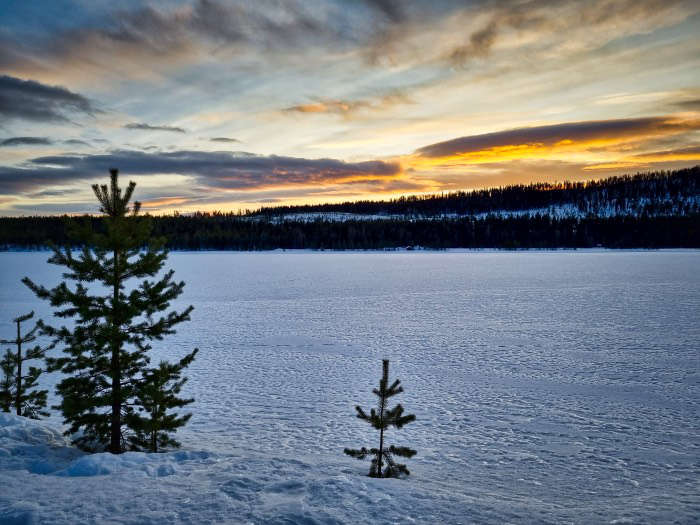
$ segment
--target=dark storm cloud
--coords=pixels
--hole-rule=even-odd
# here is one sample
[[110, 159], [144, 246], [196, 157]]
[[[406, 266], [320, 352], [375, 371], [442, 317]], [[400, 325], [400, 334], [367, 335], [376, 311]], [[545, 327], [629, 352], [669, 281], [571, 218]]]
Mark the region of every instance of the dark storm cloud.
[[163, 125], [152, 125], [145, 123], [129, 123], [124, 126], [124, 128], [134, 130], [157, 131], [162, 131], [182, 133], [187, 133], [183, 128], [179, 127]]
[[194, 177], [197, 184], [205, 188], [248, 190], [267, 187], [345, 183], [360, 179], [387, 179], [400, 175], [400, 168], [397, 164], [380, 161], [346, 162], [334, 159], [311, 159], [277, 156], [260, 156], [242, 153], [186, 151], [150, 153], [128, 150], [99, 155], [62, 155], [37, 157], [22, 167], [0, 168], [0, 194], [19, 193], [42, 186], [58, 184], [104, 176], [110, 168], [117, 167], [125, 176], [134, 175], [176, 174]]
[[45, 85], [38, 82], [2, 75], [0, 79], [0, 116], [9, 119], [23, 119], [37, 121], [68, 121], [67, 115], [74, 113], [79, 113], [91, 115], [96, 111], [88, 99], [63, 87]]
[[4, 140], [0, 140], [0, 147], [16, 146], [27, 145], [51, 145], [52, 143], [48, 138], [42, 137], [12, 137]]
[[516, 129], [478, 135], [467, 136], [426, 146], [416, 150], [423, 157], [442, 157], [479, 151], [499, 147], [536, 144], [546, 146], [553, 146], [563, 141], [580, 142], [587, 142], [599, 139], [632, 139], [655, 134], [671, 134], [700, 128], [700, 122], [696, 120], [680, 120], [663, 117], [578, 122]]

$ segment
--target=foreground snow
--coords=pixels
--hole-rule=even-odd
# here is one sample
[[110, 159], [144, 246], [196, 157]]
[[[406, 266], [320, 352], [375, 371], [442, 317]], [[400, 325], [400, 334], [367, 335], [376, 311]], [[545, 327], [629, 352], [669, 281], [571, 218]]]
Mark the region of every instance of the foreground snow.
[[[183, 450], [157, 455], [87, 456], [67, 445], [58, 415], [38, 423], [4, 415], [0, 427], [0, 523], [422, 523], [693, 523], [700, 514], [700, 451], [697, 416], [700, 411], [700, 324], [700, 251], [623, 252], [597, 251], [558, 252], [236, 253], [176, 253], [168, 263], [187, 284], [181, 306], [194, 304], [193, 320], [153, 350], [153, 359], [181, 357], [196, 344], [202, 351], [189, 370], [185, 395], [194, 397], [192, 420], [178, 435]], [[373, 480], [366, 477], [367, 464], [342, 455], [343, 447], [372, 446], [371, 430], [354, 416], [354, 405], [370, 406], [384, 356], [406, 390], [398, 399], [418, 420], [389, 436], [389, 443], [413, 447], [419, 454], [407, 462], [412, 474], [407, 480]], [[12, 333], [9, 318], [36, 308], [38, 317], [50, 320], [50, 314], [18, 281], [25, 274], [45, 284], [58, 282], [61, 270], [46, 264], [47, 253], [0, 253], [0, 334]], [[43, 378], [50, 393], [57, 378], [52, 374]]]
[[370, 522], [377, 523], [419, 522], [424, 523], [457, 522], [463, 519], [461, 503], [447, 494], [428, 494], [420, 484], [402, 480], [375, 480], [362, 476], [356, 468], [320, 465], [306, 459], [215, 453], [203, 451], [179, 451], [160, 454], [129, 452], [116, 456], [107, 453], [85, 454], [71, 447], [59, 430], [48, 424], [0, 412], [0, 524], [70, 523], [337, 523]]

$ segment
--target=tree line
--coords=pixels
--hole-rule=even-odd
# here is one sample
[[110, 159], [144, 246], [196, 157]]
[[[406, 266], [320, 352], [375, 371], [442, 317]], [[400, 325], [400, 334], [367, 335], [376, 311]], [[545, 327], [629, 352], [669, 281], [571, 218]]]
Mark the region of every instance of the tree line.
[[430, 195], [402, 197], [385, 201], [365, 200], [332, 204], [264, 207], [248, 214], [255, 216], [272, 217], [304, 213], [348, 213], [368, 215], [397, 215], [415, 217], [433, 217], [454, 214], [462, 216], [495, 213], [505, 210], [531, 210], [569, 205], [580, 214], [598, 216], [615, 214], [636, 215], [682, 215], [700, 212], [698, 200], [700, 193], [700, 165], [686, 169], [641, 173], [583, 182], [536, 183], [470, 191], [461, 191]]
[[[457, 248], [587, 248], [599, 246], [609, 248], [700, 248], [700, 213], [686, 216], [658, 216], [568, 217], [558, 218], [543, 214], [519, 217], [486, 216], [431, 219], [394, 219], [334, 221], [319, 219], [313, 221], [287, 220], [277, 222], [249, 220], [232, 214], [196, 214], [192, 216], [153, 217], [154, 234], [167, 236], [167, 248], [177, 250], [257, 250], [290, 249], [336, 250], [393, 249], [416, 246], [434, 249]], [[48, 242], [79, 247], [81, 243], [68, 236], [67, 218], [53, 217], [0, 218], [0, 248], [44, 249]], [[98, 218], [87, 217], [80, 219], [98, 231], [103, 229]]]
[[[660, 172], [613, 178], [585, 183], [535, 184], [436, 196], [402, 198], [391, 201], [363, 201], [346, 204], [263, 209], [246, 214], [221, 212], [165, 215], [151, 218], [154, 235], [167, 237], [166, 248], [180, 250], [362, 249], [391, 249], [409, 246], [436, 248], [583, 248], [587, 247], [632, 248], [700, 247], [700, 166], [671, 172]], [[52, 243], [77, 247], [81, 244], [69, 232], [70, 217], [0, 217], [0, 249], [41, 249]], [[380, 219], [358, 217], [340, 221], [321, 216], [311, 221], [293, 214], [336, 212], [387, 215]], [[79, 220], [98, 233], [106, 227], [99, 217], [85, 216]], [[547, 211], [550, 206], [576, 206], [581, 213], [563, 216]], [[499, 212], [519, 209], [542, 210], [534, 213], [507, 215]]]

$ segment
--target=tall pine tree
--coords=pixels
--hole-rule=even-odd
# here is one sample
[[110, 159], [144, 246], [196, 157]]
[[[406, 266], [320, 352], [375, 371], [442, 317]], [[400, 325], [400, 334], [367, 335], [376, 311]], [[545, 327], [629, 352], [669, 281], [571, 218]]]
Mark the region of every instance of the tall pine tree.
[[129, 417], [129, 426], [134, 430], [134, 434], [128, 438], [133, 448], [157, 452], [166, 447], [178, 448], [181, 444], [169, 435], [190, 420], [191, 412], [181, 416], [171, 410], [191, 404], [195, 399], [185, 399], [177, 397], [188, 378], [182, 378], [182, 371], [193, 361], [198, 349], [196, 349], [177, 363], [173, 364], [162, 360], [158, 367], [148, 370], [144, 375], [144, 379], [139, 385], [136, 391], [136, 403], [139, 407], [138, 411], [133, 412]]
[[36, 340], [36, 333], [39, 328], [39, 324], [22, 336], [20, 324], [34, 317], [33, 311], [12, 320], [16, 325], [16, 338], [9, 340], [0, 340], [0, 344], [12, 344], [16, 347], [15, 351], [8, 349], [0, 362], [0, 369], [2, 369], [3, 377], [0, 383], [0, 409], [9, 412], [13, 406], [17, 415], [38, 419], [39, 417], [50, 415], [44, 409], [47, 403], [48, 390], [36, 390], [37, 382], [43, 370], [39, 367], [31, 366], [25, 369], [26, 361], [44, 359], [47, 348], [43, 349], [38, 345], [23, 350], [23, 346]]
[[389, 370], [389, 360], [383, 360], [383, 372], [378, 389], [373, 389], [373, 393], [378, 397], [378, 407], [376, 411], [373, 407], [368, 415], [360, 406], [356, 406], [357, 417], [369, 423], [380, 432], [379, 448], [344, 449], [344, 453], [358, 459], [372, 458], [370, 467], [369, 476], [381, 478], [398, 477], [403, 474], [409, 475], [410, 473], [404, 464], [396, 463], [394, 456], [410, 458], [415, 455], [416, 451], [407, 447], [386, 446], [384, 442], [384, 433], [390, 427], [401, 428], [405, 425], [415, 420], [415, 415], [403, 415], [403, 408], [400, 403], [390, 410], [386, 404], [390, 398], [404, 391], [398, 379], [389, 386], [388, 378]]
[[172, 269], [159, 276], [167, 257], [164, 238], [153, 238], [150, 216], [139, 216], [140, 202], [129, 205], [135, 186], [131, 181], [124, 192], [118, 185], [118, 170], [111, 169], [110, 185], [92, 185], [103, 215], [104, 231], [93, 231], [88, 222], [72, 226], [71, 237], [82, 247], [78, 252], [69, 247], [54, 247], [49, 263], [66, 267], [64, 278], [75, 283], [71, 286], [65, 281], [50, 289], [37, 284], [25, 277], [23, 281], [39, 298], [49, 301], [55, 309], [54, 316], [73, 320], [73, 326], [43, 326], [44, 332], [62, 347], [64, 356], [47, 360], [50, 370], [59, 370], [67, 376], [57, 386], [57, 392], [63, 398], [59, 406], [69, 427], [65, 434], [82, 433], [73, 442], [86, 450], [106, 449], [115, 454], [125, 450], [130, 430], [127, 425], [128, 416], [133, 413], [136, 392], [150, 361], [148, 353], [152, 342], [173, 333], [176, 325], [190, 318], [191, 306], [180, 312], [169, 310], [171, 302], [183, 292], [184, 282], [174, 282]]

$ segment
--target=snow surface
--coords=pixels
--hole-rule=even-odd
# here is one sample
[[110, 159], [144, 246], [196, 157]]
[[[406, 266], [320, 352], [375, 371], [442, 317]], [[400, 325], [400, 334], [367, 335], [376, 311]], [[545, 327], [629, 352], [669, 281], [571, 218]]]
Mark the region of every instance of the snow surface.
[[[39, 423], [7, 414], [0, 415], [0, 523], [624, 523], [697, 522], [700, 515], [700, 271], [700, 251], [598, 251], [543, 252], [251, 253], [172, 253], [168, 263], [187, 284], [180, 305], [194, 304], [193, 320], [154, 349], [154, 360], [167, 356], [175, 360], [196, 345], [202, 350], [190, 369], [186, 395], [195, 396], [192, 421], [178, 436], [184, 448], [162, 454], [86, 455], [68, 445], [57, 414]], [[354, 404], [371, 407], [383, 356], [391, 360], [391, 376], [400, 378], [406, 390], [398, 399], [418, 421], [389, 434], [389, 442], [418, 449], [418, 456], [406, 462], [413, 475], [403, 480], [374, 480], [366, 477], [367, 464], [342, 455], [342, 448], [374, 445], [375, 437], [353, 414]], [[32, 308], [47, 321], [51, 312], [18, 283], [23, 274], [47, 285], [58, 281], [61, 269], [46, 265], [47, 253], [0, 253], [0, 335], [12, 333], [11, 318]], [[58, 377], [48, 376], [44, 383], [49, 388]]]

